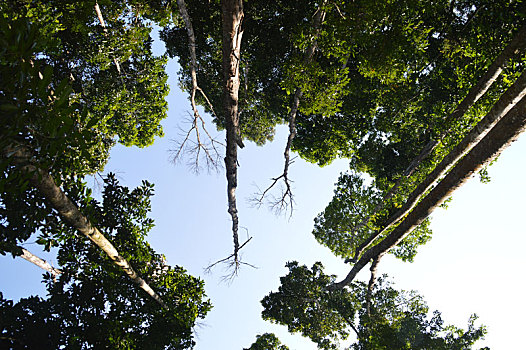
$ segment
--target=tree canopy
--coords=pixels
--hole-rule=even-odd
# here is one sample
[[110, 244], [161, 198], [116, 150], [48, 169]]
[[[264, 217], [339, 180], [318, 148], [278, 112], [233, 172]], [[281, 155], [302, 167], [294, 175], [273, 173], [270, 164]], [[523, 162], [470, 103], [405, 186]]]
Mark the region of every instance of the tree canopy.
[[[183, 267], [170, 267], [145, 239], [154, 224], [148, 216], [153, 187], [147, 180], [133, 191], [120, 185], [112, 173], [104, 178], [104, 190], [97, 201], [86, 179], [103, 171], [114, 145], [147, 147], [164, 134], [160, 122], [167, 117], [168, 75], [165, 68], [169, 58], [178, 59], [180, 88], [188, 92], [193, 114], [175, 158], [188, 146], [194, 151], [196, 170], [203, 155], [209, 165], [220, 168], [224, 156], [228, 211], [232, 226], [234, 253], [217, 262], [229, 262], [234, 276], [242, 265], [240, 251], [252, 238], [240, 242], [237, 198], [239, 156], [247, 141], [262, 146], [273, 140], [277, 125], [289, 125], [283, 172], [270, 179], [270, 186], [254, 196], [256, 205], [262, 205], [282, 181], [282, 190], [269, 205], [278, 211], [294, 208], [291, 152], [318, 166], [326, 166], [338, 158], [348, 159], [350, 169], [339, 176], [331, 202], [314, 220], [313, 235], [317, 241], [350, 266], [350, 271], [342, 281], [324, 273], [321, 261], [309, 268], [295, 261], [287, 263], [289, 273], [281, 279], [281, 286], [262, 300], [264, 318], [311, 339], [320, 349], [338, 349], [353, 334], [352, 349], [469, 349], [486, 334], [483, 326], [475, 327], [476, 315], [469, 319], [467, 330], [444, 325], [438, 310], [431, 317], [423, 298], [414, 292], [397, 291], [385, 277], [376, 277], [377, 266], [386, 253], [412, 263], [419, 247], [431, 240], [429, 215], [476, 172], [483, 171], [526, 127], [526, 75], [524, 68], [526, 49], [525, 4], [521, 1], [455, 0], [346, 1], [176, 0], [74, 2], [63, 0], [6, 0], [0, 1], [0, 240], [0, 254], [27, 257], [32, 254], [22, 246], [32, 238], [47, 251], [55, 251], [60, 267], [45, 270], [46, 298], [34, 296], [15, 302], [0, 297], [0, 342], [12, 348], [193, 348], [193, 326], [212, 308], [200, 279], [189, 275]], [[272, 332], [259, 335], [249, 349], [287, 349]], [[202, 105], [219, 131], [225, 131], [225, 144], [211, 137], [197, 106]], [[152, 52], [154, 26], [167, 50], [159, 57]], [[370, 283], [354, 280], [359, 272], [370, 263]]]

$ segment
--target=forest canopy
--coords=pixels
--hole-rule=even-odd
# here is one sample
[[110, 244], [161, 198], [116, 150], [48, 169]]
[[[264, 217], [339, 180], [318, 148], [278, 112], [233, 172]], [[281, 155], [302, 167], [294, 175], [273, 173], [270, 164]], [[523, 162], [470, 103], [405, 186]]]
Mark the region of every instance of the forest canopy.
[[[420, 247], [432, 239], [429, 214], [449, 200], [450, 196], [477, 171], [486, 180], [486, 169], [521, 133], [526, 125], [526, 76], [524, 70], [526, 47], [525, 4], [521, 1], [392, 1], [176, 0], [71, 2], [66, 0], [1, 0], [0, 5], [0, 254], [28, 260], [45, 270], [46, 297], [32, 296], [15, 301], [0, 296], [0, 345], [17, 349], [74, 347], [83, 348], [194, 348], [194, 327], [213, 308], [202, 281], [179, 266], [172, 266], [146, 240], [155, 223], [150, 215], [154, 185], [146, 180], [133, 190], [121, 184], [113, 173], [102, 176], [114, 145], [146, 148], [164, 135], [162, 124], [168, 113], [168, 78], [167, 63], [174, 58], [180, 66], [176, 76], [191, 105], [190, 122], [175, 145], [173, 162], [188, 157], [195, 171], [203, 166], [224, 172], [227, 186], [227, 205], [234, 251], [208, 266], [208, 271], [226, 262], [229, 280], [249, 264], [240, 253], [253, 237], [239, 237], [243, 222], [236, 196], [240, 156], [249, 142], [261, 147], [273, 141], [278, 126], [287, 125], [289, 133], [281, 160], [283, 169], [253, 196], [251, 203], [293, 216], [296, 203], [293, 184], [294, 153], [314, 166], [328, 166], [337, 159], [346, 159], [350, 167], [336, 181], [333, 198], [314, 219], [313, 238], [348, 265], [348, 275], [342, 278], [326, 274], [320, 261], [310, 268], [290, 259], [278, 290], [262, 298], [262, 318], [310, 339], [321, 349], [338, 349], [352, 335], [351, 349], [470, 349], [486, 334], [485, 326], [475, 326], [476, 315], [470, 316], [466, 330], [444, 324], [438, 310], [431, 314], [423, 298], [415, 292], [396, 290], [386, 276], [377, 276], [378, 266], [386, 254], [412, 263]], [[289, 349], [273, 333], [258, 334], [249, 349]], [[25, 248], [33, 241], [56, 256], [55, 268]], [[102, 179], [102, 191], [97, 195], [87, 182], [93, 177]], [[366, 266], [371, 271], [368, 283], [355, 278]], [[167, 53], [154, 54], [154, 40], [162, 41]], [[214, 128], [224, 136], [224, 142], [212, 136]]]

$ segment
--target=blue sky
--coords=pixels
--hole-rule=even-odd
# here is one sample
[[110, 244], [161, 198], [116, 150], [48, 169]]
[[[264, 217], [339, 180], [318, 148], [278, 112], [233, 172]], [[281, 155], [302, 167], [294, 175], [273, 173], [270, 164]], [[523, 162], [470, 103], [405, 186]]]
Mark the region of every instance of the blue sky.
[[[148, 238], [157, 251], [166, 255], [169, 264], [184, 266], [191, 274], [200, 276], [206, 281], [206, 290], [215, 308], [197, 329], [197, 350], [228, 349], [241, 349], [250, 345], [258, 333], [275, 332], [283, 342], [293, 349], [316, 349], [312, 343], [298, 335], [289, 335], [284, 327], [261, 321], [260, 299], [279, 286], [279, 277], [287, 273], [284, 264], [292, 259], [311, 266], [315, 261], [322, 261], [327, 272], [343, 278], [350, 268], [316, 242], [311, 234], [314, 218], [327, 204], [332, 196], [333, 186], [340, 172], [346, 169], [347, 161], [341, 159], [322, 169], [297, 159], [290, 170], [297, 207], [292, 217], [277, 217], [264, 208], [254, 209], [247, 202], [257, 189], [266, 187], [272, 178], [281, 173], [287, 132], [285, 127], [279, 128], [274, 142], [261, 148], [249, 143], [239, 153], [238, 203], [240, 222], [240, 240], [252, 236], [252, 240], [242, 251], [243, 260], [259, 268], [242, 267], [238, 277], [229, 284], [220, 282], [225, 272], [221, 265], [208, 275], [202, 270], [209, 264], [232, 253], [231, 222], [227, 212], [226, 181], [223, 172], [195, 175], [183, 164], [175, 165], [170, 162], [170, 154], [190, 107], [185, 94], [179, 91], [176, 77], [177, 65], [172, 61], [168, 68], [170, 76], [169, 116], [164, 123], [165, 137], [146, 149], [115, 147], [105, 171], [116, 172], [123, 185], [135, 187], [144, 179], [156, 184], [152, 215], [157, 225]], [[481, 344], [497, 349], [516, 348], [522, 341], [520, 317], [525, 314], [523, 267], [526, 265], [524, 215], [526, 141], [523, 137], [503, 153], [498, 162], [488, 170], [493, 181], [483, 185], [475, 178], [455, 193], [448, 210], [439, 209], [432, 216], [433, 239], [419, 251], [414, 263], [405, 263], [385, 257], [379, 267], [379, 273], [388, 273], [399, 288], [419, 290], [432, 308], [442, 311], [444, 320], [464, 328], [471, 313], [477, 313], [490, 332]], [[24, 260], [0, 256], [0, 288], [6, 297], [16, 299], [45, 291], [40, 284], [41, 271]], [[40, 255], [37, 244], [29, 244], [25, 247]], [[214, 132], [220, 140], [224, 139], [223, 133]], [[359, 277], [368, 279], [365, 270]], [[209, 122], [209, 130], [215, 130]]]

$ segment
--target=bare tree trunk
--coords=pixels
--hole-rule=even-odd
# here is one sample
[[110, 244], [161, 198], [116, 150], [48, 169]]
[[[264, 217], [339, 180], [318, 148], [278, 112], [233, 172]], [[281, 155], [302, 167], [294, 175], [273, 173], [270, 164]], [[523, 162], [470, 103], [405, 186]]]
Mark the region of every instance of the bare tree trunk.
[[[451, 114], [446, 118], [446, 125], [461, 118], [486, 92], [489, 88], [497, 79], [509, 60], [518, 53], [523, 51], [526, 47], [526, 26], [521, 28], [508, 45], [494, 61], [487, 71], [471, 89], [467, 95]], [[451, 130], [446, 130], [435, 140], [431, 140], [422, 150], [419, 155], [415, 158], [379, 204], [373, 209], [372, 213], [363, 219], [352, 231], [356, 232], [367, 225], [373, 216], [385, 207], [387, 201], [395, 195], [403, 181], [411, 176], [421, 164], [423, 160], [427, 158], [437, 146]], [[359, 248], [351, 261], [358, 259], [359, 255], [374, 239]]]
[[417, 202], [433, 185], [437, 180], [444, 176], [451, 167], [477, 144], [499, 120], [519, 102], [526, 94], [526, 70], [521, 75], [511, 87], [505, 92], [488, 113], [440, 163], [436, 167], [417, 187], [410, 195], [402, 207], [384, 223], [384, 227], [373, 234], [356, 250], [354, 257], [355, 262], [366, 248], [379, 236], [399, 221], [415, 206]]
[[225, 118], [226, 138], [226, 153], [225, 160], [227, 183], [228, 211], [232, 219], [232, 229], [234, 245], [234, 250], [233, 257], [237, 268], [239, 261], [238, 216], [238, 212], [236, 204], [237, 172], [238, 161], [237, 156], [237, 150], [238, 144], [241, 148], [244, 146], [242, 142], [239, 123], [238, 106], [238, 97], [240, 82], [239, 66], [240, 64], [241, 42], [243, 32], [242, 23], [244, 17], [242, 0], [222, 0], [222, 49], [223, 87], [223, 105]]
[[337, 289], [342, 288], [349, 284], [369, 261], [387, 252], [398, 244], [416, 227], [422, 223], [425, 219], [457, 189], [461, 186], [477, 171], [497, 157], [501, 152], [517, 139], [520, 134], [526, 127], [526, 96], [496, 124], [493, 129], [462, 159], [458, 163], [446, 176], [406, 217], [390, 234], [374, 247], [368, 249], [356, 263], [344, 280], [329, 287], [331, 289]]
[[21, 247], [22, 251], [22, 255], [20, 255], [20, 257], [30, 262], [44, 270], [47, 271], [56, 279], [63, 272], [59, 269], [57, 269], [52, 266], [46, 261], [33, 254], [27, 250]]
[[5, 157], [11, 160], [13, 164], [21, 167], [22, 172], [30, 175], [30, 182], [47, 200], [50, 205], [56, 210], [66, 223], [77, 230], [88, 238], [107, 254], [110, 259], [135, 283], [163, 307], [168, 310], [168, 308], [161, 298], [134, 270], [127, 260], [119, 254], [119, 253], [109, 240], [95, 227], [91, 223], [88, 218], [81, 213], [77, 207], [56, 184], [50, 174], [45, 171], [30, 164], [30, 152], [22, 146], [12, 146], [3, 152]]

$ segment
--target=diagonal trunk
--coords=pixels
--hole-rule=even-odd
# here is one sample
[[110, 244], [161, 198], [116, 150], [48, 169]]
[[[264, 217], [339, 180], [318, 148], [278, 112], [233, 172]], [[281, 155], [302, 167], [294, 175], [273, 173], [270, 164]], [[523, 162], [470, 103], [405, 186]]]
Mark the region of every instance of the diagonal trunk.
[[436, 167], [417, 187], [410, 195], [402, 207], [384, 223], [384, 227], [372, 235], [356, 250], [354, 260], [358, 259], [360, 254], [380, 235], [385, 232], [404, 217], [416, 204], [421, 197], [432, 187], [435, 182], [446, 174], [453, 165], [457, 162], [479, 142], [498, 121], [526, 95], [526, 70], [521, 75], [511, 87], [505, 92], [488, 113], [440, 163]]
[[63, 272], [59, 269], [57, 269], [52, 266], [46, 261], [37, 256], [36, 256], [27, 250], [21, 247], [22, 251], [22, 255], [20, 255], [20, 257], [30, 262], [44, 270], [47, 271], [56, 279]]
[[225, 160], [227, 183], [228, 211], [232, 219], [232, 227], [234, 246], [234, 261], [237, 265], [239, 261], [238, 253], [239, 249], [238, 228], [238, 213], [236, 203], [237, 173], [238, 160], [237, 157], [237, 146], [243, 147], [240, 131], [238, 109], [238, 97], [240, 82], [240, 78], [239, 69], [240, 63], [241, 41], [243, 32], [242, 23], [244, 17], [242, 0], [222, 0], [222, 57], [223, 79], [223, 106], [225, 119], [226, 137], [226, 153]]
[[[471, 89], [467, 95], [452, 113], [446, 118], [446, 124], [450, 124], [452, 121], [460, 119], [486, 92], [489, 88], [496, 80], [509, 60], [519, 52], [523, 52], [526, 48], [526, 26], [523, 26], [508, 45], [494, 61], [485, 73]], [[374, 208], [373, 212], [361, 221], [353, 230], [355, 232], [366, 226], [374, 215], [384, 208], [386, 202], [396, 194], [402, 182], [413, 174], [415, 170], [419, 167], [423, 160], [428, 157], [450, 130], [446, 130], [435, 140], [430, 141], [408, 167], [379, 204]], [[358, 249], [354, 257], [357, 260], [362, 251], [378, 236], [374, 236]]]
[[110, 259], [135, 283], [163, 307], [163, 308], [168, 309], [167, 305], [163, 302], [160, 296], [135, 272], [133, 268], [125, 258], [121, 256], [117, 250], [107, 238], [95, 227], [92, 224], [87, 217], [82, 214], [77, 207], [57, 185], [51, 175], [45, 171], [30, 164], [30, 153], [22, 146], [13, 146], [4, 151], [4, 156], [12, 161], [14, 165], [19, 166], [23, 173], [30, 175], [30, 183], [45, 197], [48, 202], [59, 214], [66, 223], [74, 228], [88, 238], [107, 254]]
[[424, 220], [457, 189], [463, 185], [474, 173], [493, 160], [519, 136], [526, 129], [526, 96], [506, 114], [484, 138], [463, 158], [457, 164], [446, 176], [406, 217], [390, 234], [379, 243], [366, 251], [353, 267], [345, 279], [331, 286], [331, 290], [342, 288], [349, 284], [369, 261], [386, 253], [400, 242], [416, 227]]

